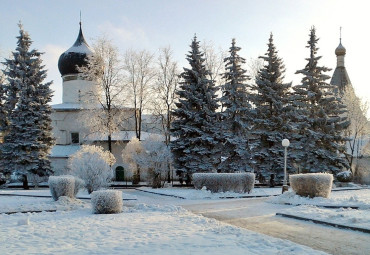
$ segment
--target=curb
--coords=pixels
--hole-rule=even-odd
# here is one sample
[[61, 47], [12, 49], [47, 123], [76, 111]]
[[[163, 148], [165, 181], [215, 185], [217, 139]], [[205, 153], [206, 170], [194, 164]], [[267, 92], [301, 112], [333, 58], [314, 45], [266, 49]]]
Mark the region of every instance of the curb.
[[305, 204], [296, 204], [288, 203], [284, 203], [284, 205], [301, 206], [313, 206], [321, 208], [336, 209], [344, 208], [345, 209], [355, 209], [357, 210], [361, 207], [357, 206], [344, 206], [328, 205], [321, 205]]
[[276, 213], [277, 216], [280, 216], [294, 219], [306, 221], [310, 221], [314, 223], [319, 224], [330, 226], [337, 228], [343, 229], [347, 229], [355, 231], [359, 231], [361, 232], [370, 234], [370, 229], [361, 228], [357, 227], [348, 226], [334, 223], [318, 220], [308, 218], [292, 215], [281, 213]]
[[269, 197], [278, 196], [281, 194], [277, 194], [273, 195], [263, 195], [247, 196], [231, 197], [218, 197], [221, 199], [232, 199], [247, 198], [263, 198], [267, 197], [265, 198]]
[[26, 211], [10, 212], [1, 212], [0, 214], [7, 214], [7, 215], [19, 213], [34, 213], [49, 212], [56, 212], [56, 210], [55, 209], [52, 209], [48, 210], [42, 210]]
[[[0, 194], [0, 196], [15, 196], [28, 197], [45, 198], [51, 198], [51, 196], [41, 195], [32, 195], [16, 194]], [[76, 197], [77, 199], [86, 200], [91, 200], [91, 198], [77, 197]], [[138, 199], [124, 199], [124, 198], [121, 200], [126, 201], [134, 201]]]
[[163, 194], [149, 191], [138, 189], [140, 188], [136, 188], [134, 189], [142, 192], [144, 192], [149, 193], [157, 195], [172, 197], [176, 198], [183, 199], [185, 200], [186, 198], [179, 196], [167, 194]]

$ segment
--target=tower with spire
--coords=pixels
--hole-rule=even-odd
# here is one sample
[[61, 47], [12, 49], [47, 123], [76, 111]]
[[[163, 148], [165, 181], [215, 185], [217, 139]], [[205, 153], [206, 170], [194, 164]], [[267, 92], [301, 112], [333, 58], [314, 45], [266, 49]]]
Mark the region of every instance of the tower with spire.
[[333, 74], [330, 84], [335, 85], [336, 87], [335, 92], [341, 96], [343, 96], [345, 90], [353, 88], [352, 87], [352, 85], [345, 67], [345, 61], [346, 50], [342, 43], [341, 28], [340, 31], [340, 41], [338, 46], [335, 50], [335, 53], [337, 57], [337, 65]]
[[93, 52], [87, 43], [83, 35], [81, 20], [80, 22], [79, 33], [75, 42], [68, 50], [61, 54], [58, 63], [58, 67], [62, 77], [63, 81], [63, 93], [62, 100], [63, 104], [81, 104], [81, 96], [98, 89], [94, 82], [83, 79], [80, 73], [79, 68], [87, 65], [87, 58], [93, 54]]

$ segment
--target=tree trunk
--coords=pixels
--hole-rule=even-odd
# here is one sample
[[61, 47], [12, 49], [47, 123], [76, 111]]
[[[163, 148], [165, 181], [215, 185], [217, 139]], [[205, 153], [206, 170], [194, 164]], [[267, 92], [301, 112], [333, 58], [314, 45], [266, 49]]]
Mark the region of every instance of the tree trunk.
[[113, 153], [112, 152], [112, 141], [111, 134], [109, 134], [108, 137], [108, 148], [109, 152]]
[[28, 180], [27, 175], [23, 174], [25, 175], [22, 175], [23, 189], [28, 190], [29, 190]]

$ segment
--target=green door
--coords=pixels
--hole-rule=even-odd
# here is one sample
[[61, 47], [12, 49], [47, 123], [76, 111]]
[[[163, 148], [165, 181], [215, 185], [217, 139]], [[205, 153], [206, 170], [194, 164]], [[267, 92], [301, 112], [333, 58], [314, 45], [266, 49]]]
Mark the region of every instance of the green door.
[[124, 168], [122, 166], [118, 166], [117, 168], [116, 166], [116, 181], [124, 181]]

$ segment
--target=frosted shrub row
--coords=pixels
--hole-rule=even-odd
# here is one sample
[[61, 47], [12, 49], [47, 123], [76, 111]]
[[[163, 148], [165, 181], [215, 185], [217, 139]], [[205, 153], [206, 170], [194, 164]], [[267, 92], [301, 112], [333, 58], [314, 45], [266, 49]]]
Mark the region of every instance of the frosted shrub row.
[[80, 189], [84, 187], [84, 182], [80, 179], [72, 176], [66, 175], [64, 176], [50, 176], [48, 182], [50, 191], [53, 198], [56, 202], [61, 196], [66, 196], [72, 198], [74, 198]]
[[201, 189], [205, 187], [213, 193], [220, 192], [232, 192], [243, 193], [250, 192], [254, 187], [255, 177], [255, 173], [195, 173], [192, 175], [194, 187], [197, 189]]
[[91, 200], [93, 212], [97, 214], [107, 214], [118, 213], [122, 212], [123, 203], [122, 200], [122, 192], [114, 190], [98, 190], [100, 191], [95, 191], [91, 193]]
[[333, 175], [324, 173], [308, 173], [306, 174], [295, 174], [289, 176], [292, 189], [296, 192], [296, 194], [301, 196], [308, 197], [307, 196], [312, 198], [315, 197], [322, 197], [327, 198], [330, 196], [333, 180]]

